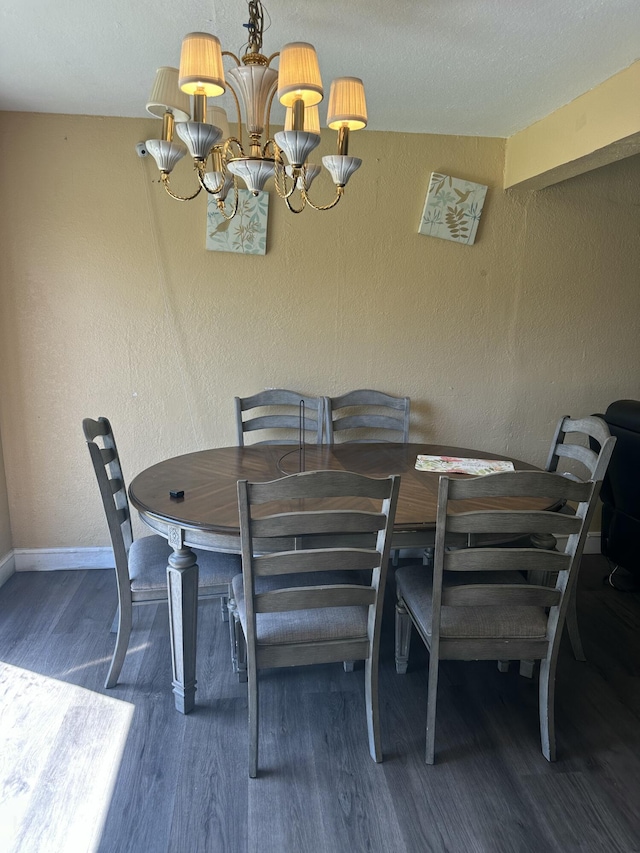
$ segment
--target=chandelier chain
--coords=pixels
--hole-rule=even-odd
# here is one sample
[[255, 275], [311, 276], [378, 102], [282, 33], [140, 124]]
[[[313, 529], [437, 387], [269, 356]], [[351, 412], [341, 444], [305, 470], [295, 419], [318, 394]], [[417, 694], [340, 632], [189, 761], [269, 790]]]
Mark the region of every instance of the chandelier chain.
[[249, 12], [249, 23], [245, 25], [247, 27], [249, 35], [248, 40], [248, 48], [251, 53], [261, 53], [263, 43], [264, 21], [264, 17], [262, 3], [258, 0], [249, 0], [248, 4]]

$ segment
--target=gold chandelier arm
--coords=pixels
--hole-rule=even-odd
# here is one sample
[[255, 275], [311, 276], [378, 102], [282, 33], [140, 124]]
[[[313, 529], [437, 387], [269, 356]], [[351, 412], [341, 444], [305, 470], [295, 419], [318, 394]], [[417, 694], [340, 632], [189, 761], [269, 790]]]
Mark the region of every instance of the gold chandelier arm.
[[267, 60], [267, 67], [269, 67], [272, 61], [280, 55], [280, 51], [277, 51], [269, 56]]
[[302, 204], [300, 208], [296, 208], [292, 205], [288, 196], [284, 198], [287, 206], [290, 211], [297, 214], [303, 211], [306, 204], [306, 201], [304, 197], [303, 198]]
[[245, 156], [241, 141], [235, 137], [229, 137], [225, 142], [223, 148], [223, 158], [226, 160], [231, 150], [233, 144], [238, 146], [240, 156], [244, 157]]
[[175, 193], [170, 189], [169, 182], [170, 181], [169, 174], [165, 172], [161, 172], [161, 180], [165, 190], [170, 196], [176, 200], [183, 201], [188, 201], [193, 199], [200, 193], [202, 189], [202, 185], [199, 185], [195, 193], [189, 196], [184, 197], [179, 195]]
[[337, 193], [335, 199], [330, 204], [322, 206], [318, 206], [312, 203], [308, 196], [306, 189], [303, 182], [300, 188], [300, 193], [304, 201], [313, 209], [319, 211], [324, 211], [329, 210], [336, 206], [344, 194], [344, 187], [336, 186]]
[[241, 65], [240, 59], [233, 53], [225, 50], [221, 52], [222, 57], [223, 56], [229, 56], [234, 59], [235, 63], [236, 61], [237, 67]]
[[[275, 167], [274, 180], [276, 191], [279, 197], [285, 200], [289, 199], [297, 187], [299, 176], [292, 180], [291, 188], [287, 190], [287, 176], [284, 164], [282, 160], [280, 150], [276, 144], [273, 143]], [[274, 141], [269, 140], [265, 148], [269, 143]]]
[[230, 220], [236, 215], [238, 207], [238, 193], [237, 180], [234, 175], [234, 193], [235, 197], [233, 209], [233, 212], [229, 214], [226, 213], [225, 208], [225, 201], [219, 199], [217, 202], [217, 206], [219, 211], [226, 220]]
[[284, 171], [284, 167], [281, 162], [280, 163], [276, 156], [275, 160], [274, 183], [278, 196], [282, 198], [286, 198], [286, 175]]

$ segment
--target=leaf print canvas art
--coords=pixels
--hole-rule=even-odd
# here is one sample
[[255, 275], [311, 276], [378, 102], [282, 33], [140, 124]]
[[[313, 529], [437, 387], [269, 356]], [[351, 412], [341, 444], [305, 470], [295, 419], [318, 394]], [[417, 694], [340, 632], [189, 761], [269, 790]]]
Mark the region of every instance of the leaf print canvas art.
[[[238, 209], [236, 215], [230, 220], [225, 219], [219, 211], [215, 200], [211, 195], [208, 199], [206, 245], [206, 250], [265, 255], [266, 251], [267, 226], [269, 193], [264, 191], [255, 196], [248, 190], [238, 189]], [[233, 204], [233, 189], [227, 199], [227, 209]]]
[[419, 233], [469, 245], [474, 243], [479, 222], [487, 190], [487, 186], [438, 173], [432, 172], [424, 209], [419, 227]]

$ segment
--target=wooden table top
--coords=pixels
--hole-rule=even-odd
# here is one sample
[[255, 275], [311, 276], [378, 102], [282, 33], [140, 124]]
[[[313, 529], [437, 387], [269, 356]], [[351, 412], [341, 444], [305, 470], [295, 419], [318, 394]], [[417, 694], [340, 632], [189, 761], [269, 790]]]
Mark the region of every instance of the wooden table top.
[[[130, 501], [149, 525], [163, 534], [163, 523], [194, 531], [225, 536], [239, 536], [239, 526], [236, 483], [240, 478], [258, 482], [276, 479], [299, 470], [298, 448], [284, 445], [255, 445], [251, 446], [219, 448], [191, 453], [163, 461], [141, 472], [130, 484]], [[305, 470], [330, 469], [349, 470], [375, 477], [400, 474], [401, 482], [394, 532], [434, 530], [439, 474], [414, 470], [417, 454], [461, 456], [476, 458], [510, 459], [504, 456], [463, 448], [422, 444], [355, 443], [338, 445], [305, 445]], [[477, 509], [539, 509], [530, 502], [516, 499], [494, 499], [481, 502], [459, 502], [458, 511]], [[510, 458], [516, 469], [536, 469], [532, 465]], [[184, 499], [170, 498], [170, 490], [184, 490]]]

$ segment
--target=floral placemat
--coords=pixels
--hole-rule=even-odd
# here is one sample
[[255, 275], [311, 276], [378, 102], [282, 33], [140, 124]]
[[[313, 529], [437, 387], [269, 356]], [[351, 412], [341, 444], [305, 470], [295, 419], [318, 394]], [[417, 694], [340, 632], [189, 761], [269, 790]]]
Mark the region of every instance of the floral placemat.
[[508, 461], [470, 458], [443, 456], [418, 455], [415, 466], [416, 470], [443, 473], [457, 473], [479, 475], [500, 472], [511, 472], [515, 470], [513, 463]]

